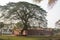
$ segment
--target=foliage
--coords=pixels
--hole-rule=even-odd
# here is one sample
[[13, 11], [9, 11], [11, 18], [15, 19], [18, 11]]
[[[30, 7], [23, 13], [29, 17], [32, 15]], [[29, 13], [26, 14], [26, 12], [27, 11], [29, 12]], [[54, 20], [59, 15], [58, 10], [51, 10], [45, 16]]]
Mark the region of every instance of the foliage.
[[19, 28], [23, 28], [23, 24], [21, 22], [17, 22], [19, 23], [16, 23], [16, 26]]
[[[2, 9], [4, 8], [4, 11], [7, 11], [6, 15], [5, 15], [5, 18], [10, 18], [10, 19], [20, 19], [22, 22], [24, 26], [31, 26], [29, 24], [30, 19], [39, 20], [39, 21], [44, 21], [40, 15], [43, 15], [44, 14], [46, 15], [45, 13], [47, 12], [44, 10], [39, 6], [28, 3], [27, 2], [9, 3], [1, 9]], [[13, 17], [10, 16], [15, 15]], [[5, 8], [6, 8], [6, 9]], [[38, 15], [39, 14], [39, 15]]]
[[0, 28], [4, 27], [4, 23], [2, 22], [0, 22]]

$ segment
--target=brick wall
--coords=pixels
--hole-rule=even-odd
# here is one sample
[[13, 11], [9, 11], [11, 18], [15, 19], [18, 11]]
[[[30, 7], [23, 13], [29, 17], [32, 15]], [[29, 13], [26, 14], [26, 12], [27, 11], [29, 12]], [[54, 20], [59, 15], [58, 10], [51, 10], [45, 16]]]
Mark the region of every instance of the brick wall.
[[[28, 29], [28, 30], [23, 32], [23, 35], [52, 35], [53, 31], [46, 30], [36, 29]], [[14, 33], [16, 35], [21, 35], [21, 30], [19, 31], [20, 30], [15, 30]]]
[[52, 35], [53, 32], [52, 31], [40, 30], [35, 30], [32, 29], [28, 30], [28, 35]]

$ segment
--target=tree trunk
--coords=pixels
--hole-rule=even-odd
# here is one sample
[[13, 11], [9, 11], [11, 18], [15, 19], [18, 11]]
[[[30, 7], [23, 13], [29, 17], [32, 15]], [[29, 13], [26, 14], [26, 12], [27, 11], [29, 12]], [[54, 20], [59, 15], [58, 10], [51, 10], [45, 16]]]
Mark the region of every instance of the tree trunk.
[[26, 24], [22, 30], [21, 29], [21, 34], [22, 36], [26, 36], [27, 34], [28, 26]]

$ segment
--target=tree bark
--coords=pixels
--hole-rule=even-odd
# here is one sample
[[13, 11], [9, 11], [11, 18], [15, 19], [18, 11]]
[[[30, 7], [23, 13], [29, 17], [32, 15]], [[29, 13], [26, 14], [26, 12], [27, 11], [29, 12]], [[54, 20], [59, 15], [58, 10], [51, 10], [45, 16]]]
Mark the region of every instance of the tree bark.
[[24, 35], [24, 30], [26, 34], [26, 32], [28, 29], [28, 28], [27, 24], [24, 24], [24, 26], [22, 30], [21, 31], [21, 35], [26, 36], [27, 34]]

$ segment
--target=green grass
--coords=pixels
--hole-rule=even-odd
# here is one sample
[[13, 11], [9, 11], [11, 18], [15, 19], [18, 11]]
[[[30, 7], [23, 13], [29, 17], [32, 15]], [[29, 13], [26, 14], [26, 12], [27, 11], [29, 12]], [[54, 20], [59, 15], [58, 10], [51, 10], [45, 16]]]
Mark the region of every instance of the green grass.
[[0, 40], [48, 40], [52, 39], [57, 40], [55, 39], [60, 39], [60, 36], [48, 36], [50, 37], [44, 36], [38, 36], [40, 37], [34, 36], [25, 36], [27, 37], [23, 36], [0, 36]]

